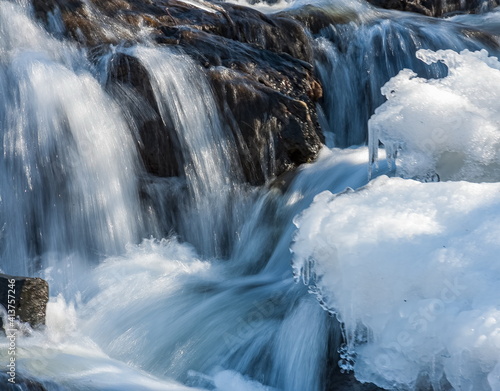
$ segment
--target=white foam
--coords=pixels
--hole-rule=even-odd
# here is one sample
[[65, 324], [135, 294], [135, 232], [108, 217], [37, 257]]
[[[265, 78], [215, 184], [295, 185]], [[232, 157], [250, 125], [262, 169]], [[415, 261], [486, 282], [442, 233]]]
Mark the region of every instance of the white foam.
[[[105, 391], [127, 391], [175, 391], [200, 390], [194, 388], [186, 387], [170, 379], [160, 379], [120, 361], [111, 358], [96, 345], [93, 340], [79, 330], [82, 320], [78, 318], [74, 304], [66, 302], [60, 294], [59, 296], [51, 299], [47, 307], [47, 326], [44, 332], [36, 331], [29, 336], [17, 335], [16, 342], [16, 368], [17, 374], [36, 378], [38, 382], [50, 389], [71, 389]], [[9, 341], [5, 339], [0, 342], [0, 363], [4, 368], [8, 361], [7, 348]]]

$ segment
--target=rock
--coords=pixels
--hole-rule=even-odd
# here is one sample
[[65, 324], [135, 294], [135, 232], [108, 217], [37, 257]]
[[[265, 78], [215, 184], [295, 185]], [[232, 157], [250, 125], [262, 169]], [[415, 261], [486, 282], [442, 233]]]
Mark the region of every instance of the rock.
[[[316, 103], [322, 96], [322, 87], [314, 75], [312, 45], [308, 34], [301, 23], [286, 15], [265, 15], [253, 9], [232, 4], [199, 0], [192, 4], [175, 0], [154, 1], [150, 0], [70, 0], [33, 0], [36, 16], [47, 23], [54, 18], [49, 14], [58, 15], [65, 27], [64, 35], [87, 48], [91, 58], [107, 50], [106, 45], [123, 43], [134, 44], [139, 31], [149, 31], [149, 37], [161, 45], [179, 48], [199, 63], [211, 82], [226, 126], [232, 131], [237, 144], [241, 162], [247, 181], [253, 184], [260, 184], [315, 158], [323, 142], [323, 138], [317, 118]], [[138, 61], [126, 55], [117, 55], [113, 60], [108, 87], [124, 100], [128, 96], [140, 96], [144, 102], [139, 111], [146, 114], [138, 125], [139, 131], [138, 148], [148, 173], [164, 177], [180, 175], [182, 164], [180, 148], [171, 124], [161, 121], [152, 93], [147, 73]], [[133, 107], [132, 99], [125, 105]]]
[[[13, 313], [20, 321], [29, 323], [33, 327], [41, 326], [45, 324], [46, 310], [49, 294], [49, 290], [48, 283], [44, 280], [40, 278], [18, 277], [0, 274], [0, 303], [7, 311], [12, 310], [15, 312], [7, 312], [9, 316]], [[14, 281], [14, 286], [10, 283]], [[0, 323], [2, 322], [0, 317]]]
[[267, 179], [283, 173], [303, 163], [309, 162], [318, 152], [321, 141], [316, 132], [315, 125], [316, 117], [305, 102], [291, 98], [259, 83], [252, 80], [236, 71], [215, 69], [210, 74], [220, 100], [226, 105], [224, 113], [229, 123], [235, 124], [233, 128], [236, 138], [243, 169], [248, 181], [254, 184], [261, 184]]
[[382, 391], [384, 390], [371, 383], [362, 383], [357, 380], [352, 372], [348, 373], [337, 373], [332, 380], [331, 384], [327, 384], [326, 390], [331, 391]]
[[312, 75], [312, 66], [291, 56], [260, 49], [219, 36], [215, 36], [201, 31], [180, 28], [175, 35], [179, 46], [188, 54], [199, 62], [206, 65], [208, 77], [214, 87], [221, 111], [226, 123], [232, 130], [237, 144], [242, 166], [247, 179], [251, 184], [262, 184], [267, 178], [276, 176], [303, 163], [311, 161], [316, 155], [323, 140], [319, 126], [314, 102], [322, 96], [321, 86]]
[[[215, 28], [197, 29], [182, 27], [171, 27], [162, 30], [164, 34], [157, 37], [157, 42], [173, 42], [205, 68], [213, 87], [226, 124], [232, 131], [237, 144], [242, 167], [247, 180], [253, 184], [262, 184], [268, 179], [281, 174], [315, 158], [324, 139], [318, 123], [315, 102], [322, 97], [322, 88], [314, 76], [312, 64], [303, 60], [311, 61], [312, 46], [303, 35], [293, 38], [294, 29], [290, 38], [278, 40], [265, 38], [274, 35], [271, 30], [267, 30], [272, 21], [266, 16], [261, 31], [256, 20], [256, 10], [250, 10], [249, 25], [243, 28], [242, 8], [231, 6], [228, 12], [237, 11], [238, 15], [229, 14], [231, 18], [239, 21], [233, 35], [226, 29], [219, 35], [211, 33]], [[255, 38], [260, 31], [265, 39], [259, 41]], [[285, 25], [283, 17], [278, 17], [279, 26]], [[302, 42], [300, 51], [295, 46], [296, 42]], [[295, 28], [297, 23], [288, 18], [291, 25]], [[290, 48], [285, 45], [290, 41], [295, 42]]]
[[320, 7], [309, 4], [307, 5], [278, 13], [279, 16], [295, 19], [308, 28], [312, 34], [319, 34], [322, 29], [334, 24], [346, 24], [352, 22], [360, 22], [360, 16], [352, 10], [348, 9], [342, 9], [337, 7], [324, 5]]
[[378, 7], [389, 9], [419, 13], [427, 16], [440, 17], [449, 15], [455, 13], [475, 13], [494, 8], [500, 4], [500, 0], [489, 0], [485, 1], [481, 0], [468, 0], [464, 1], [456, 0], [367, 0], [372, 4]]

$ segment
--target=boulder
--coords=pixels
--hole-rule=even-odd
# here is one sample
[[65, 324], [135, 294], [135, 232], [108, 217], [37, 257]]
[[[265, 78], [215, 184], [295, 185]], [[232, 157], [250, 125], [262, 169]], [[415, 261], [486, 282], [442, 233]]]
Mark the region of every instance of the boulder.
[[[263, 184], [268, 180], [315, 158], [323, 141], [316, 111], [316, 103], [322, 96], [322, 87], [314, 75], [312, 43], [302, 24], [287, 15], [265, 15], [253, 9], [232, 4], [199, 0], [191, 3], [175, 0], [152, 1], [148, 0], [70, 0], [33, 0], [37, 17], [50, 25], [57, 15], [66, 27], [61, 33], [88, 49], [89, 57], [97, 59], [109, 44], [132, 44], [147, 30], [150, 38], [158, 44], [179, 49], [197, 61], [211, 83], [225, 124], [234, 135], [246, 180], [253, 184]], [[138, 61], [126, 55], [118, 55], [110, 71], [109, 89], [121, 90], [120, 96], [126, 96], [123, 90], [142, 97], [147, 107], [140, 111], [150, 113], [139, 125], [138, 148], [149, 174], [166, 177], [179, 175], [181, 171], [182, 157], [176, 136], [171, 124], [161, 121], [152, 94], [148, 76]]]
[[232, 131], [236, 141], [242, 166], [247, 180], [253, 184], [262, 184], [269, 178], [279, 175], [303, 163], [310, 162], [316, 155], [323, 141], [317, 118], [315, 103], [322, 95], [321, 84], [312, 76], [312, 68], [310, 64], [286, 54], [265, 50], [223, 37], [206, 33], [202, 31], [181, 28], [171, 34], [183, 51], [205, 66], [208, 77], [212, 84], [225, 122]]
[[331, 384], [327, 384], [327, 390], [330, 391], [382, 391], [384, 390], [371, 383], [362, 383], [357, 380], [354, 375], [352, 371], [348, 373], [337, 373], [332, 380]]
[[[2, 274], [0, 274], [0, 304], [4, 307], [7, 312], [8, 316], [14, 315], [16, 319], [28, 323], [33, 327], [41, 326], [45, 324], [46, 312], [46, 308], [49, 296], [49, 287], [47, 282], [40, 278], [19, 277]], [[0, 317], [0, 326], [3, 320]], [[3, 325], [4, 328], [8, 328], [8, 325]]]
[[320, 34], [321, 30], [331, 25], [342, 24], [346, 24], [352, 22], [359, 23], [361, 22], [359, 14], [350, 9], [341, 8], [330, 5], [314, 6], [316, 5], [308, 4], [301, 7], [293, 8], [289, 10], [283, 11], [277, 14], [278, 15], [285, 18], [291, 18], [298, 21], [308, 29], [314, 35]]

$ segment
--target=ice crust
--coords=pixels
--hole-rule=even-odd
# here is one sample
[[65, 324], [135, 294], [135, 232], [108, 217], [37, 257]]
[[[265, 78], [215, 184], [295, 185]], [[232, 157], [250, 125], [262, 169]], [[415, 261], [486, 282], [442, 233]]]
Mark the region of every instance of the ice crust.
[[499, 371], [500, 367], [500, 264], [497, 259], [500, 249], [500, 184], [478, 184], [463, 182], [425, 183], [397, 178], [379, 177], [360, 191], [334, 195], [327, 191], [318, 195], [309, 209], [295, 220], [298, 230], [293, 246], [295, 273], [306, 279], [321, 300], [345, 325], [348, 350], [355, 359], [354, 370], [358, 380], [369, 381], [388, 389], [413, 389], [427, 377], [436, 390], [444, 376], [456, 390], [475, 390], [500, 389]]
[[486, 52], [420, 51], [416, 55], [427, 64], [442, 61], [449, 69], [449, 75], [439, 80], [423, 80], [410, 70], [403, 70], [381, 89], [387, 99], [370, 120], [370, 161], [376, 166], [379, 148], [383, 149], [395, 170], [395, 177], [381, 176], [359, 190], [336, 194], [326, 191], [317, 195], [311, 206], [294, 219], [297, 230], [292, 247], [294, 272], [297, 279], [307, 284], [325, 309], [335, 314], [344, 326], [346, 345], [341, 348], [341, 367], [353, 371], [357, 379], [391, 390], [500, 390], [500, 182], [500, 152], [500, 63]]

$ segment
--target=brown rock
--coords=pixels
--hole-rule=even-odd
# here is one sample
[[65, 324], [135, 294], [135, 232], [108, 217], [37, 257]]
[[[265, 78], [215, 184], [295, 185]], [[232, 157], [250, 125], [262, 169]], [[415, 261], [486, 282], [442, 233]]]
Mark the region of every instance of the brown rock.
[[[0, 274], [0, 304], [6, 309], [14, 312], [6, 312], [10, 315], [14, 314], [20, 321], [29, 323], [33, 327], [41, 326], [45, 324], [46, 308], [49, 296], [49, 287], [47, 282], [40, 278], [19, 277]], [[14, 283], [14, 288], [11, 284], [12, 280]]]

